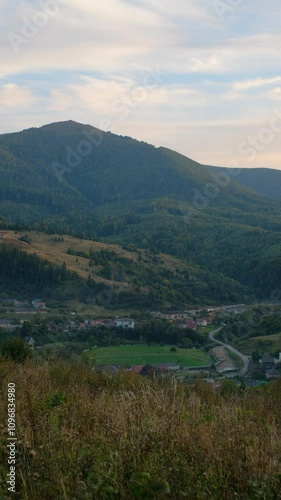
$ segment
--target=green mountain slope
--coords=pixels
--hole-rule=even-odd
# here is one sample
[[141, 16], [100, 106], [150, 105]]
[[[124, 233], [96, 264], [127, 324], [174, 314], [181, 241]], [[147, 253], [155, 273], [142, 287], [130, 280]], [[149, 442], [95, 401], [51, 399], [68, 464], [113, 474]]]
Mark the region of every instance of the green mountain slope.
[[78, 124], [70, 121], [47, 125], [39, 129], [31, 129], [15, 134], [0, 135], [0, 214], [10, 221], [22, 221], [37, 229], [102, 240], [110, 243], [131, 244], [172, 255], [194, 264], [216, 276], [223, 275], [247, 287], [258, 296], [268, 297], [272, 290], [280, 286], [281, 274], [281, 202], [257, 194], [254, 185], [242, 183], [242, 174], [225, 176], [225, 169], [201, 165], [173, 151], [100, 131], [88, 125]]
[[281, 171], [279, 170], [260, 168], [250, 169], [244, 168], [238, 176], [237, 180], [246, 186], [252, 188], [258, 193], [269, 198], [281, 200]]

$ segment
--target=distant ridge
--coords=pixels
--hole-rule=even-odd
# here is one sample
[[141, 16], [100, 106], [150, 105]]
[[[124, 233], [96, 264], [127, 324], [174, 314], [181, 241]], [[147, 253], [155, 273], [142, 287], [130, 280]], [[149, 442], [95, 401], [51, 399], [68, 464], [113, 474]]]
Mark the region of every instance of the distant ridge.
[[279, 170], [263, 168], [257, 168], [251, 169], [243, 168], [239, 176], [239, 181], [245, 185], [253, 189], [260, 194], [267, 197], [281, 200], [281, 171]]

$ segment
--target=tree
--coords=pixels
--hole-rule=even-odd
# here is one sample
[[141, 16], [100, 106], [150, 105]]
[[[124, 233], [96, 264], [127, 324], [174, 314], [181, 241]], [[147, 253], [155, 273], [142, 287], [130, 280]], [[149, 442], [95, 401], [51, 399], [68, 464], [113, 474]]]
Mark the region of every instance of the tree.
[[15, 337], [17, 338], [10, 338], [5, 341], [2, 348], [2, 356], [7, 359], [9, 359], [17, 363], [24, 363], [27, 358], [27, 357], [31, 356], [31, 352], [29, 348], [24, 342], [21, 338]]
[[259, 361], [261, 357], [261, 355], [259, 351], [255, 350], [252, 354], [252, 361], [255, 362], [259, 362]]
[[188, 349], [191, 349], [193, 346], [192, 340], [189, 338], [183, 338], [181, 343], [180, 346], [180, 347]]
[[31, 322], [29, 321], [25, 321], [23, 324], [21, 332], [23, 337], [28, 337], [32, 335], [33, 330], [33, 326]]

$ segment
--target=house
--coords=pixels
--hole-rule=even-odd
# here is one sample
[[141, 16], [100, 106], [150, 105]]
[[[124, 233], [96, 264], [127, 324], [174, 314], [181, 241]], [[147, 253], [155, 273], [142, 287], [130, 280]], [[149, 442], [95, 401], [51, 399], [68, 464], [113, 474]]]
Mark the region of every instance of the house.
[[266, 369], [270, 369], [275, 367], [276, 361], [274, 357], [273, 356], [265, 355], [263, 355], [261, 361], [262, 367]]
[[164, 318], [169, 321], [181, 320], [190, 319], [189, 316], [190, 316], [188, 312], [183, 312], [177, 311], [175, 312], [171, 311], [173, 312], [164, 313]]
[[0, 328], [4, 330], [9, 330], [9, 331], [13, 329], [13, 327], [10, 321], [2, 319], [0, 321]]
[[186, 322], [182, 320], [177, 320], [174, 322], [175, 326], [178, 326], [176, 327], [180, 328], [186, 329]]
[[175, 364], [168, 363], [166, 364], [157, 364], [153, 365], [153, 368], [158, 370], [165, 371], [178, 371], [180, 370], [180, 366]]
[[96, 327], [100, 326], [104, 324], [104, 320], [102, 319], [93, 319], [95, 320], [91, 320], [91, 325], [93, 328]]
[[125, 318], [121, 319], [117, 319], [115, 322], [115, 326], [118, 327], [133, 329], [135, 328], [135, 321], [132, 319], [128, 318]]
[[35, 299], [32, 301], [32, 305], [34, 309], [39, 310], [45, 310], [46, 308], [46, 304], [43, 300], [39, 299]]
[[260, 370], [261, 366], [259, 363], [250, 362], [248, 366], [248, 373], [252, 373], [257, 371]]
[[275, 369], [274, 368], [267, 370], [266, 375], [266, 379], [269, 380], [280, 378], [281, 374]]
[[180, 366], [178, 365], [169, 365], [168, 367], [168, 371], [178, 371], [180, 370]]
[[206, 318], [199, 318], [196, 322], [198, 326], [203, 327], [204, 327], [208, 326], [208, 322]]
[[215, 315], [214, 313], [210, 313], [206, 319], [206, 320], [208, 324], [208, 325], [212, 325], [215, 319]]
[[197, 316], [196, 315], [198, 312], [198, 310], [191, 310], [187, 311], [189, 315], [193, 316]]
[[25, 344], [27, 344], [30, 348], [32, 351], [34, 348], [35, 342], [33, 338], [31, 337], [25, 337], [24, 340]]
[[186, 326], [186, 328], [191, 330], [196, 331], [198, 327], [197, 327], [196, 323], [192, 320], [188, 320], [190, 321], [187, 321]]

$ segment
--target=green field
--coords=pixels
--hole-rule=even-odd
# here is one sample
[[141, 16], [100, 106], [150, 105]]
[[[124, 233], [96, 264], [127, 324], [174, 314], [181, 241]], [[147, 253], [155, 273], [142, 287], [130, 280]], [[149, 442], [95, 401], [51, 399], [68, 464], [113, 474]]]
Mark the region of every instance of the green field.
[[261, 350], [268, 353], [273, 352], [281, 351], [281, 333], [277, 334], [267, 336], [253, 337], [243, 341], [236, 342], [235, 347], [245, 354], [249, 355], [253, 352], [257, 350]]
[[131, 366], [137, 365], [156, 364], [162, 364], [173, 363], [184, 367], [207, 366], [211, 364], [210, 358], [204, 351], [196, 349], [182, 349], [178, 348], [176, 354], [170, 351], [171, 347], [167, 346], [161, 347], [159, 346], [135, 345], [118, 346], [101, 348], [93, 348], [86, 354], [98, 364], [127, 364]]

